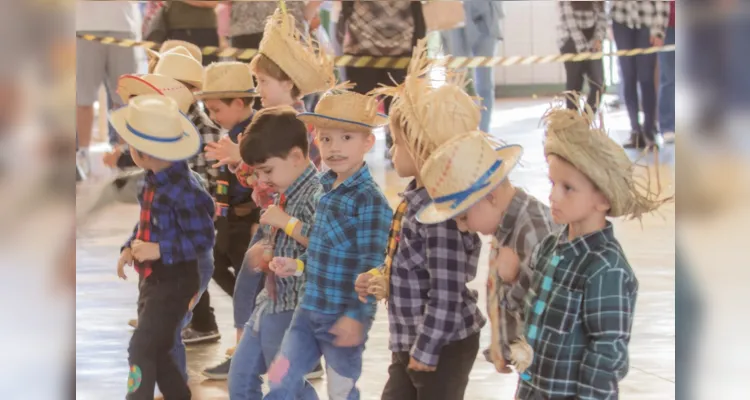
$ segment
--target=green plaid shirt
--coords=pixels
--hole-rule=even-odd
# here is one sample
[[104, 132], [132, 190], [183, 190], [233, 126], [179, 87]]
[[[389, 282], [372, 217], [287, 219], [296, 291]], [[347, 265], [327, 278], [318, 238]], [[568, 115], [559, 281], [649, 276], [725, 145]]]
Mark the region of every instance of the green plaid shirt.
[[[628, 373], [628, 344], [630, 340], [638, 283], [618, 241], [614, 237], [612, 225], [608, 221], [604, 229], [569, 241], [567, 227], [559, 234], [550, 235], [541, 242], [532, 255], [533, 286], [526, 298], [527, 326], [538, 325], [538, 332], [533, 342], [534, 360], [527, 372], [530, 378], [520, 380], [516, 397], [520, 399], [618, 399], [618, 382]], [[545, 272], [554, 255], [561, 259], [554, 271], [548, 301], [540, 307], [536, 301]]]

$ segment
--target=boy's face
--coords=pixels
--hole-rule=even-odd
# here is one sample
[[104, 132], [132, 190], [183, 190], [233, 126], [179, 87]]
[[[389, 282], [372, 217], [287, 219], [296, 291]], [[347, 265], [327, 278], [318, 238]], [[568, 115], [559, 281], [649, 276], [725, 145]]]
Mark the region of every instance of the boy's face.
[[[493, 235], [502, 221], [504, 210], [499, 209], [496, 205], [498, 198], [498, 190], [495, 190], [483, 198], [478, 202], [472, 206], [465, 212], [455, 218], [459, 229], [463, 232], [479, 233], [487, 235]], [[502, 185], [498, 189], [504, 187]]]
[[585, 175], [565, 160], [555, 155], [548, 155], [549, 177], [552, 186], [549, 198], [553, 221], [558, 224], [573, 224], [589, 219], [592, 215], [601, 214], [603, 219], [610, 207], [609, 203], [605, 197]]
[[152, 163], [153, 159], [149, 156], [136, 150], [136, 149], [129, 145], [129, 151], [134, 163], [139, 167], [148, 170], [154, 169]]
[[320, 129], [317, 131], [319, 139], [321, 158], [330, 169], [338, 175], [350, 175], [361, 167], [365, 154], [371, 149], [374, 144], [374, 136], [372, 133], [354, 132], [350, 132], [342, 130]]
[[394, 139], [393, 144], [390, 150], [391, 158], [395, 169], [398, 175], [403, 178], [414, 177], [418, 176], [419, 172], [417, 168], [414, 160], [406, 145], [403, 135], [403, 131], [396, 119], [391, 119], [390, 126], [393, 139]]
[[256, 89], [260, 96], [262, 104], [264, 108], [286, 105], [291, 105], [290, 103], [294, 101], [290, 95], [294, 84], [290, 81], [280, 81], [261, 72], [256, 72], [255, 74], [258, 84]]
[[209, 117], [223, 128], [228, 130], [231, 129], [242, 121], [247, 113], [247, 111], [243, 101], [241, 98], [236, 98], [228, 105], [219, 99], [208, 99], [204, 100], [204, 104], [209, 113]]
[[259, 182], [277, 192], [282, 193], [290, 187], [297, 179], [302, 165], [307, 165], [308, 162], [300, 149], [295, 146], [285, 158], [275, 157], [270, 158], [263, 163], [254, 165], [255, 171]]

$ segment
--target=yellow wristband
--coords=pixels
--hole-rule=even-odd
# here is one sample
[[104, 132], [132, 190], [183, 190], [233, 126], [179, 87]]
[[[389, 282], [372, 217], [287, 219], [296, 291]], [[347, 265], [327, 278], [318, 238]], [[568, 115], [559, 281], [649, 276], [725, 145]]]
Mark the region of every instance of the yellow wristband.
[[301, 260], [297, 259], [298, 260], [295, 260], [297, 264], [297, 268], [295, 274], [293, 275], [297, 276], [301, 276], [304, 271], [304, 264]]
[[299, 221], [297, 218], [293, 217], [292, 216], [283, 231], [287, 234], [286, 235], [291, 237], [293, 234]]
[[376, 268], [370, 270], [366, 273], [370, 274], [375, 277], [382, 276], [382, 274], [380, 270]]

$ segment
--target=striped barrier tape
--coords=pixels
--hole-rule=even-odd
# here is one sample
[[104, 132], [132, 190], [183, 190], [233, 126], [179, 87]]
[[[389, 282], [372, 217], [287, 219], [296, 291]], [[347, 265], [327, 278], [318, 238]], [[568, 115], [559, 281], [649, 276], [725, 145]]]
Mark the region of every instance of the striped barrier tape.
[[[675, 51], [675, 45], [666, 45], [666, 46], [643, 48], [627, 50], [620, 50], [608, 53], [600, 52], [571, 53], [540, 56], [468, 57], [446, 56], [435, 61], [437, 65], [455, 69], [465, 68], [545, 64], [563, 62], [579, 62], [589, 60], [595, 60], [610, 56], [626, 57], [654, 53]], [[410, 61], [410, 57], [387, 57], [342, 55], [334, 58], [336, 67], [359, 67], [405, 69]], [[129, 39], [119, 39], [112, 37], [103, 37], [87, 34], [76, 34], [80, 39], [129, 48], [136, 47], [158, 50], [161, 44], [149, 41], [137, 41]], [[202, 47], [203, 56], [214, 55], [224, 58], [232, 58], [242, 60], [249, 60], [258, 53], [258, 49], [250, 49], [230, 48], [220, 49], [214, 46]]]

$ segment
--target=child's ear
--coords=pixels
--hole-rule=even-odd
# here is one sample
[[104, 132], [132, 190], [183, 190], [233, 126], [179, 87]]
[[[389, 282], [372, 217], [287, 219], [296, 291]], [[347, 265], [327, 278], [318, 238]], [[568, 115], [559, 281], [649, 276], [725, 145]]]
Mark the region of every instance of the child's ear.
[[367, 137], [365, 142], [367, 150], [368, 153], [373, 147], [375, 143], [375, 138], [374, 134], [370, 133]]
[[595, 207], [596, 210], [605, 214], [607, 214], [611, 209], [611, 204], [607, 198], [603, 193], [597, 191], [597, 201]]

